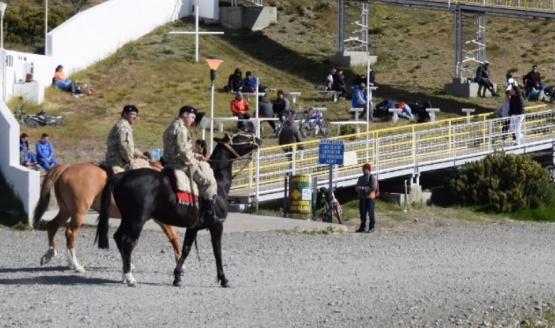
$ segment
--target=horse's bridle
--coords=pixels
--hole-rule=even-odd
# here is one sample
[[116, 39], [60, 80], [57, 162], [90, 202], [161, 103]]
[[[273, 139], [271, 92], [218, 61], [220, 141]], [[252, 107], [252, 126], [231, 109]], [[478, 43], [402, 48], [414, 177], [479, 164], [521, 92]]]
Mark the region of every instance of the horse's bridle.
[[[256, 137], [254, 134], [236, 133], [230, 137], [230, 141], [226, 143], [219, 143], [227, 148], [233, 155], [234, 153], [235, 158], [228, 160], [224, 160], [232, 162], [240, 159], [244, 159], [248, 157], [252, 160], [252, 154], [260, 148], [256, 142]], [[238, 154], [233, 147], [235, 145], [250, 145], [254, 147], [251, 150], [242, 156]], [[240, 135], [244, 137], [249, 138], [249, 141], [234, 143], [233, 138], [237, 136]]]
[[[233, 175], [231, 179], [234, 180], [235, 176], [244, 170], [249, 164], [252, 160], [252, 154], [260, 148], [256, 142], [256, 137], [253, 133], [248, 134], [244, 133], [237, 133], [232, 135], [229, 142], [218, 142], [227, 148], [236, 157], [232, 159], [226, 160], [215, 160], [209, 159], [208, 162], [225, 162], [232, 163], [237, 160], [244, 159], [248, 159], [243, 167]], [[253, 147], [249, 152], [241, 156], [233, 149], [232, 145], [252, 145]], [[233, 142], [233, 138], [240, 135], [251, 139], [248, 141], [236, 143]]]

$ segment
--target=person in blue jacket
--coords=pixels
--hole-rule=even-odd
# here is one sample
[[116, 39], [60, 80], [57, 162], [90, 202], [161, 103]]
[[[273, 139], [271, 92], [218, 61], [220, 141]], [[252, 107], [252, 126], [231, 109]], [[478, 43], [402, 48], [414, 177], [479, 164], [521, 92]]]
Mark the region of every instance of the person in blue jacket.
[[[354, 88], [352, 96], [352, 108], [362, 108], [364, 109], [359, 116], [360, 119], [364, 119], [366, 114], [366, 106], [367, 102], [366, 87], [365, 83], [360, 83], [359, 85], [355, 85]], [[371, 119], [373, 116], [371, 111], [371, 113]]]
[[49, 140], [49, 134], [43, 133], [40, 140], [36, 143], [36, 147], [37, 161], [47, 171], [54, 165], [58, 163], [54, 157], [54, 149], [52, 144]]

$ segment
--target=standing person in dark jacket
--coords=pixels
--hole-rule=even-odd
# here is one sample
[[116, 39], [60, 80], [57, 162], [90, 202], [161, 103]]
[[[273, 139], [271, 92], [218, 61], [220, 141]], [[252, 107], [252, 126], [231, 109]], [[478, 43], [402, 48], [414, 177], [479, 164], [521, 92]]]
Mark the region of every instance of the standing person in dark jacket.
[[[294, 122], [294, 118], [290, 117], [287, 121], [283, 123], [283, 126], [280, 134], [279, 135], [279, 144], [280, 146], [293, 144], [297, 143], [302, 142], [302, 137], [298, 125]], [[281, 147], [286, 154], [287, 160], [291, 161], [293, 157], [293, 147], [290, 146], [286, 147]], [[297, 150], [301, 150], [303, 149], [302, 145], [297, 146]]]
[[277, 93], [277, 99], [274, 101], [273, 106], [273, 112], [276, 116], [277, 115], [280, 120], [283, 124], [290, 115], [290, 104], [289, 100], [285, 97], [284, 92], [280, 89]]
[[228, 83], [225, 89], [226, 91], [234, 93], [241, 91], [242, 91], [243, 83], [242, 71], [238, 68], [236, 68], [233, 74], [231, 74], [228, 78]]
[[[478, 66], [476, 73], [476, 77], [478, 85], [480, 86], [478, 92], [480, 97], [485, 97], [486, 89], [489, 90], [494, 97], [498, 97], [498, 95], [494, 89], [493, 83], [490, 80], [490, 76], [489, 61], [486, 60]], [[480, 95], [480, 88], [483, 91]]]
[[[272, 103], [264, 96], [259, 96], [258, 99], [258, 116], [261, 118], [272, 118], [273, 116], [273, 112]], [[269, 120], [268, 123], [272, 128], [273, 131], [276, 132], [276, 126], [274, 122], [274, 121]]]
[[370, 233], [375, 231], [375, 224], [374, 201], [375, 193], [377, 189], [377, 181], [375, 177], [370, 174], [371, 170], [371, 165], [367, 163], [362, 166], [363, 174], [358, 180], [355, 189], [357, 191], [359, 200], [359, 210], [361, 223], [356, 232], [365, 232], [366, 218], [369, 215], [369, 228], [368, 232]]
[[515, 145], [520, 145], [523, 141], [523, 135], [521, 131], [521, 127], [524, 120], [524, 100], [521, 94], [520, 88], [514, 84], [512, 87], [510, 100], [509, 101], [509, 106], [510, 126], [510, 130], [514, 133], [515, 139]]
[[49, 140], [49, 134], [43, 133], [40, 140], [36, 143], [36, 147], [37, 161], [47, 172], [53, 165], [57, 164], [57, 162], [53, 155], [54, 155], [54, 148], [52, 144]]

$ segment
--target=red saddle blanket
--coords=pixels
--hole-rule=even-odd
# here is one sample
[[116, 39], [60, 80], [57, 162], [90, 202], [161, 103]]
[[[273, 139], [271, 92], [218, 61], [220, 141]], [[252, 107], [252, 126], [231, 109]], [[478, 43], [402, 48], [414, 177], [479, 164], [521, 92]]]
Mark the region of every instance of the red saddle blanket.
[[198, 205], [198, 196], [194, 195], [191, 193], [180, 190], [178, 190], [177, 193], [178, 203], [181, 205], [185, 205], [187, 206], [197, 202]]

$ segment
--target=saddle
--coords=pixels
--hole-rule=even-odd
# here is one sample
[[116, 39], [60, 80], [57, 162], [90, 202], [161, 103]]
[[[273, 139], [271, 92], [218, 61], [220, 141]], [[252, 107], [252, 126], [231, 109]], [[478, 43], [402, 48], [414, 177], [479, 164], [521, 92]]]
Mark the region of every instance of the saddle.
[[198, 196], [199, 192], [197, 184], [193, 181], [181, 170], [173, 170], [176, 180], [176, 193], [179, 205], [185, 206], [194, 205], [198, 206]]

